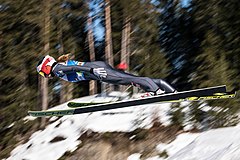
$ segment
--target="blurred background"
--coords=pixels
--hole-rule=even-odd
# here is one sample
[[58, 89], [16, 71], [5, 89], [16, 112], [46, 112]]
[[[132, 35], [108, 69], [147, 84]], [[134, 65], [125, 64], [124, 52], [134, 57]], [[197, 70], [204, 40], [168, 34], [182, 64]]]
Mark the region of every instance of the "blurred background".
[[[19, 137], [44, 127], [49, 122], [45, 119], [38, 119], [25, 124], [23, 120], [29, 110], [40, 110], [49, 108], [75, 98], [100, 93], [104, 86], [97, 82], [68, 83], [58, 79], [47, 80], [39, 77], [36, 71], [36, 65], [41, 57], [48, 54], [56, 58], [63, 54], [71, 53], [72, 58], [79, 61], [92, 61], [99, 60], [107, 62], [114, 67], [123, 62], [127, 64], [127, 72], [154, 78], [163, 78], [173, 85], [179, 91], [219, 85], [227, 85], [228, 90], [240, 90], [240, 72], [240, 2], [236, 0], [133, 0], [37, 0], [0, 0], [0, 99], [1, 103], [0, 108], [0, 158], [7, 157], [16, 144], [23, 140]], [[202, 103], [193, 102], [187, 115], [191, 115], [189, 120], [195, 124], [194, 128], [198, 129], [198, 124], [208, 117], [210, 121], [207, 129], [238, 125], [239, 104], [240, 98], [207, 102], [213, 108], [203, 112], [200, 108]], [[173, 104], [169, 114], [172, 118], [172, 123], [182, 129], [184, 113], [180, 104]], [[115, 89], [109, 87], [108, 92]], [[11, 126], [12, 122], [16, 125]]]

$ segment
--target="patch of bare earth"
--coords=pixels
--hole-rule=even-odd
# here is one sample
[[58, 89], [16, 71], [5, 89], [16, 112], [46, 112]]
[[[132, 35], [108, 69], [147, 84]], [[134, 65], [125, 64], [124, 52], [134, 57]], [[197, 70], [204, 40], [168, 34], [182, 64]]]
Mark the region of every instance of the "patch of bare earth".
[[168, 143], [175, 139], [177, 134], [181, 131], [176, 127], [164, 127], [159, 123], [155, 123], [152, 128], [148, 129], [138, 129], [132, 132], [125, 133], [123, 132], [114, 132], [98, 133], [90, 131], [86, 132], [79, 138], [82, 142], [79, 148], [73, 153], [69, 156], [65, 157], [65, 159], [72, 160], [126, 160], [131, 154], [138, 153], [142, 154], [141, 158], [145, 159], [146, 158], [155, 156], [159, 156], [160, 153], [156, 150], [156, 146], [160, 143]]

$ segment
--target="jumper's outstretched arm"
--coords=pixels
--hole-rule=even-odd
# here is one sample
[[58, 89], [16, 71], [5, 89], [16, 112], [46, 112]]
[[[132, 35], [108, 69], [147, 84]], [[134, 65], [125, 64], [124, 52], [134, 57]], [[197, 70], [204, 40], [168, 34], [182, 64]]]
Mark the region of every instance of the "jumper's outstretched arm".
[[53, 69], [53, 72], [62, 72], [66, 74], [73, 72], [88, 72], [93, 74], [100, 78], [100, 79], [105, 78], [107, 77], [107, 73], [105, 69], [103, 68], [93, 68], [82, 66], [75, 65], [71, 66], [67, 66], [59, 64]]
[[61, 72], [68, 74], [66, 73], [75, 72], [91, 72], [92, 70], [92, 68], [88, 67], [81, 66], [75, 65], [71, 66], [67, 66], [59, 64], [54, 68], [53, 72], [54, 70], [54, 72], [63, 71]]

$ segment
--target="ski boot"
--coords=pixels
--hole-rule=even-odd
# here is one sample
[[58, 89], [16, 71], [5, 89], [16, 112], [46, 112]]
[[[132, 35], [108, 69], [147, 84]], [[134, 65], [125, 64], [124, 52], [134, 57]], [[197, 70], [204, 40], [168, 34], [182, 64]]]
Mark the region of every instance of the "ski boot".
[[151, 97], [154, 96], [161, 95], [165, 93], [166, 92], [160, 89], [159, 89], [155, 92], [147, 92], [142, 95], [141, 94], [141, 98]]

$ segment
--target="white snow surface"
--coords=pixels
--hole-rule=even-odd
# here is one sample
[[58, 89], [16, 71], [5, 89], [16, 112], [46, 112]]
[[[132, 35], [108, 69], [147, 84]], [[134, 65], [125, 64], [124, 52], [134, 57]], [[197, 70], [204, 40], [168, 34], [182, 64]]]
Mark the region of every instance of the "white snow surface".
[[[65, 152], [69, 151], [71, 152], [77, 149], [78, 145], [82, 143], [78, 139], [85, 131], [90, 130], [97, 132], [117, 131], [128, 132], [133, 130], [137, 127], [142, 127], [147, 128], [151, 127], [152, 118], [157, 115], [163, 124], [168, 125], [169, 123], [169, 117], [166, 115], [170, 107], [169, 103], [165, 104], [152, 104], [105, 111], [71, 116], [65, 116], [59, 119], [53, 116], [50, 120], [50, 124], [43, 130], [40, 130], [34, 133], [27, 142], [16, 147], [11, 153], [11, 155], [7, 160], [17, 160], [21, 159], [32, 160], [41, 160], [43, 159], [56, 160], [63, 156]], [[240, 126], [231, 127], [212, 130], [200, 133], [185, 133], [178, 135], [174, 141], [168, 144], [163, 144], [159, 142], [159, 145], [155, 147], [159, 153], [166, 151], [169, 156], [166, 160], [240, 160]], [[105, 102], [114, 100], [114, 96], [110, 97], [104, 97], [89, 96], [73, 100], [72, 101], [78, 102]], [[127, 160], [140, 160], [141, 153], [136, 153], [129, 156]], [[51, 109], [63, 109], [67, 108], [67, 103], [62, 104]], [[147, 158], [147, 160], [162, 160], [164, 159], [158, 156]], [[25, 118], [26, 123], [32, 119], [30, 116]], [[140, 121], [139, 126], [134, 125], [135, 121]]]
[[[156, 148], [160, 154], [164, 151], [166, 151], [169, 157], [164, 159], [158, 156], [147, 158], [147, 160], [240, 160], [240, 126], [234, 126], [236, 127], [231, 127], [216, 129], [200, 133], [184, 133], [179, 135], [174, 141], [169, 144], [159, 144]], [[130, 157], [131, 160], [140, 160], [140, 153], [136, 153], [132, 155]]]

